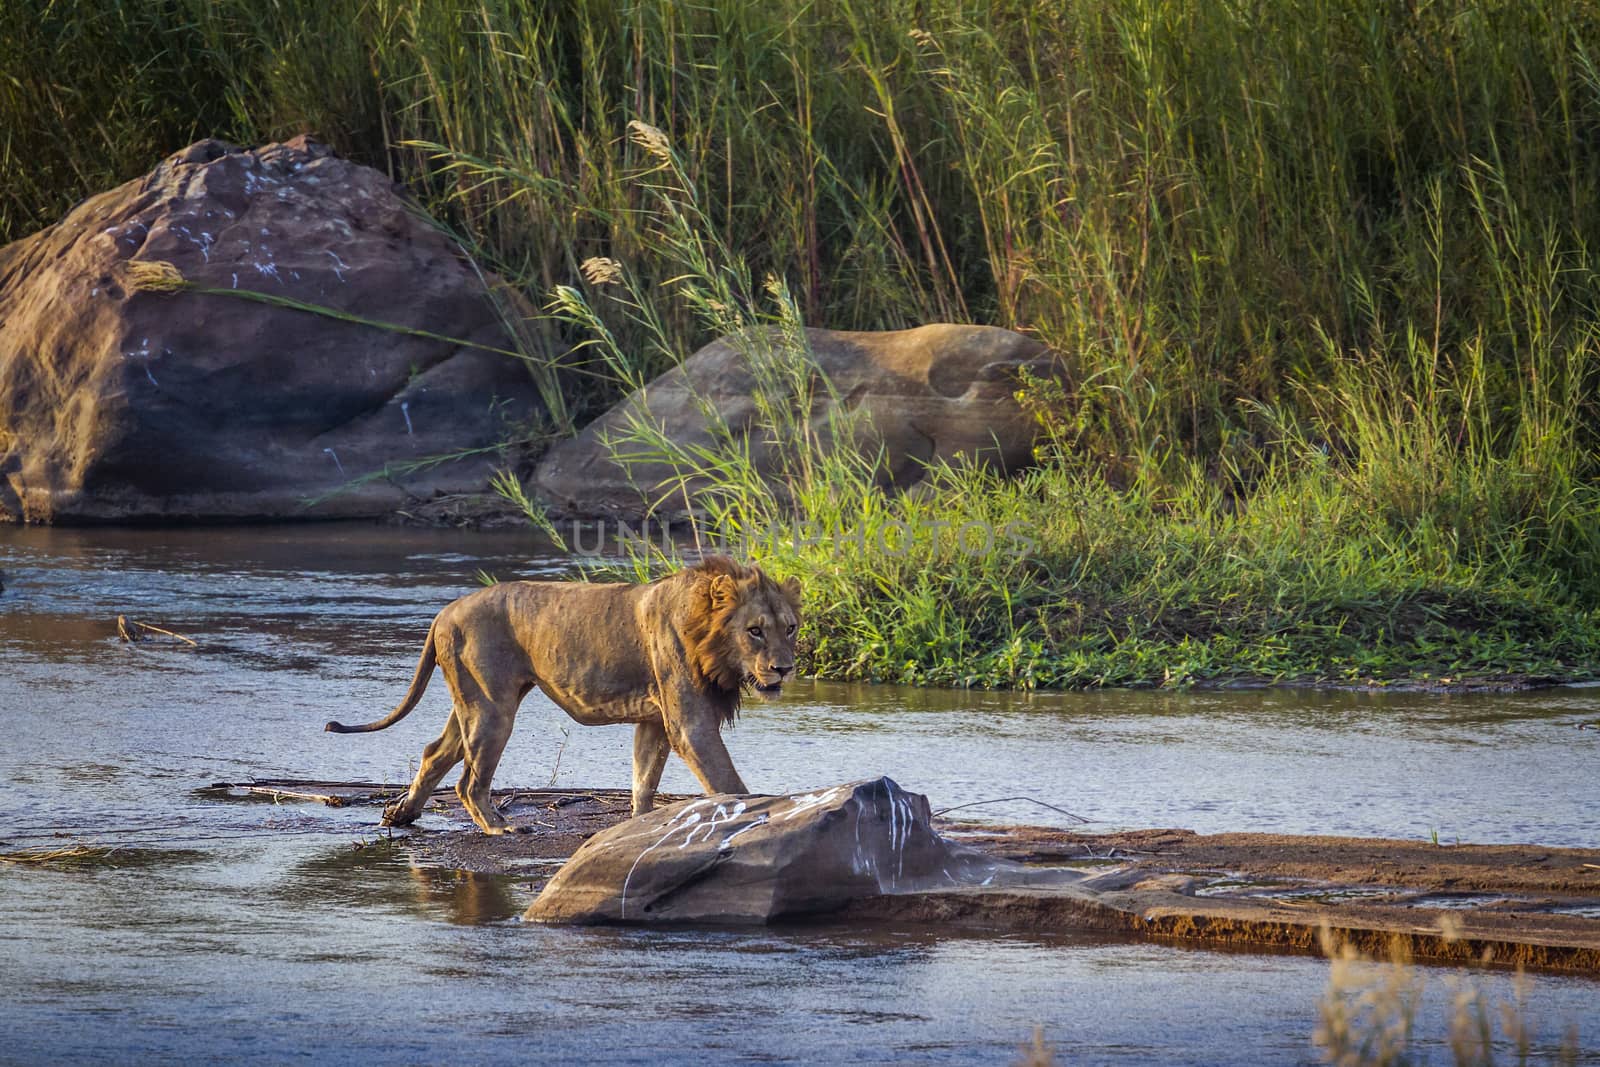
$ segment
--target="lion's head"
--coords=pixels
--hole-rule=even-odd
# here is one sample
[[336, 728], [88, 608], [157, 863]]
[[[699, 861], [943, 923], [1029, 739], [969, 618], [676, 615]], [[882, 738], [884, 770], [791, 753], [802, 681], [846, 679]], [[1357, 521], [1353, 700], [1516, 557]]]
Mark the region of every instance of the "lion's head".
[[793, 577], [777, 583], [755, 566], [745, 566], [725, 557], [713, 556], [684, 573], [689, 577], [691, 600], [684, 634], [691, 664], [708, 683], [736, 697], [746, 685], [763, 698], [774, 697], [794, 669], [796, 636], [800, 621], [800, 583]]

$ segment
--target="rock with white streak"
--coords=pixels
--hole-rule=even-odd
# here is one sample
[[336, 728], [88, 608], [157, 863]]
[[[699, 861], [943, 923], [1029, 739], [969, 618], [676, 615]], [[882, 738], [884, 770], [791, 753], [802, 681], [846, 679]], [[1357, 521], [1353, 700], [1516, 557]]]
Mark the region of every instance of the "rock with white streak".
[[781, 796], [717, 795], [672, 805], [622, 823], [589, 839], [545, 888], [526, 913], [528, 920], [555, 923], [759, 923], [828, 912], [863, 897], [1000, 884], [1028, 884], [1034, 879], [1022, 868], [944, 839], [933, 829], [928, 800], [885, 777], [806, 793]]

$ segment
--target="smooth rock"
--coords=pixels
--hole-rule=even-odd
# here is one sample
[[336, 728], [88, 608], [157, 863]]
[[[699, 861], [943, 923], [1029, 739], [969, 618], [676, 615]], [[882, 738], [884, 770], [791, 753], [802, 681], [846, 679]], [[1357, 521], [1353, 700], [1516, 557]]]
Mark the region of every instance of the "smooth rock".
[[[1057, 373], [1057, 363], [1042, 343], [1014, 331], [988, 326], [934, 324], [908, 330], [880, 332], [805, 331], [816, 367], [827, 379], [840, 407], [851, 414], [852, 445], [871, 457], [881, 448], [888, 461], [886, 484], [901, 489], [922, 479], [927, 463], [964, 455], [1005, 472], [1029, 466], [1038, 427], [1014, 400], [1019, 376], [1025, 369], [1041, 377]], [[715, 447], [720, 439], [706, 413], [708, 406], [736, 437], [748, 439], [753, 463], [764, 475], [778, 472], [781, 458], [757, 430], [757, 374], [752, 370], [751, 343], [735, 336], [711, 343], [613, 408], [574, 438], [552, 447], [536, 469], [535, 488], [556, 515], [590, 518], [676, 517], [686, 511], [669, 464], [651, 459], [617, 463], [606, 441], [620, 439], [637, 418], [648, 420], [679, 445], [689, 449]], [[819, 441], [833, 440], [826, 427], [835, 403], [825, 390], [816, 389], [807, 418]], [[691, 495], [706, 485], [691, 481]]]
[[885, 777], [802, 794], [779, 796], [717, 795], [661, 808], [599, 833], [582, 845], [525, 913], [529, 921], [582, 924], [687, 922], [758, 923], [827, 912], [864, 897], [1000, 884], [1029, 886], [1049, 877], [945, 840], [932, 829], [928, 800]]
[[486, 456], [371, 481], [308, 509], [305, 502], [386, 467], [494, 444], [508, 420], [527, 420], [540, 410], [527, 369], [514, 358], [226, 295], [134, 291], [127, 264], [167, 260], [196, 285], [228, 290], [253, 290], [495, 347], [514, 348], [484, 280], [450, 239], [420, 216], [383, 173], [340, 159], [324, 146], [302, 137], [247, 152], [211, 139], [174, 154], [147, 176], [82, 202], [57, 224], [0, 249], [0, 520], [54, 522], [170, 518], [286, 518], [378, 515], [440, 493], [482, 491], [493, 461]]

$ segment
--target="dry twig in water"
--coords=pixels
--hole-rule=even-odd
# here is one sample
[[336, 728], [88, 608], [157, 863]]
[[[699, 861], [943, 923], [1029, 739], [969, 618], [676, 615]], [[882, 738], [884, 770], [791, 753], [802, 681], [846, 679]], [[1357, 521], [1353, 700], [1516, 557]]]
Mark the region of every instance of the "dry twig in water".
[[940, 809], [932, 812], [933, 816], [940, 816], [952, 811], [973, 807], [1016, 801], [1026, 801], [1051, 810], [1075, 820], [1080, 823], [1089, 824], [1091, 820], [1075, 814], [1055, 805], [1027, 796], [1013, 796], [970, 802], [956, 805]]
[[119, 636], [126, 642], [133, 643], [142, 640], [142, 633], [152, 633], [170, 637], [184, 642], [193, 647], [198, 647], [196, 641], [184, 635], [146, 623], [130, 620], [124, 615], [118, 615], [117, 622]]
[[100, 846], [79, 845], [53, 849], [37, 848], [24, 849], [12, 852], [0, 852], [0, 861], [22, 865], [42, 865], [54, 862], [91, 858], [100, 858], [111, 855], [117, 849]]

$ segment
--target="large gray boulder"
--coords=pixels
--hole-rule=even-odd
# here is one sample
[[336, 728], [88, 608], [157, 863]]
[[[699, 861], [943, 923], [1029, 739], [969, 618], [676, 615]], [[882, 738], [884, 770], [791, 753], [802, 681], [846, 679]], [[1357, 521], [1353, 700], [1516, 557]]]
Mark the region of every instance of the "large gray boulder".
[[[0, 520], [42, 522], [167, 518], [258, 518], [370, 516], [441, 493], [481, 491], [491, 463], [486, 456], [405, 474], [397, 469], [408, 462], [491, 445], [502, 436], [504, 420], [526, 420], [540, 409], [530, 377], [516, 358], [226, 295], [137, 291], [129, 264], [167, 260], [196, 286], [261, 292], [499, 348], [513, 347], [485, 281], [445, 235], [417, 214], [383, 173], [341, 159], [304, 137], [246, 152], [215, 140], [200, 142], [162, 162], [151, 174], [85, 201], [48, 229], [0, 248]], [[393, 473], [306, 509], [305, 502], [388, 466]]]
[[686, 922], [757, 923], [833, 911], [855, 900], [882, 895], [984, 886], [1053, 883], [1060, 875], [1035, 872], [945, 840], [933, 829], [927, 799], [883, 778], [781, 797], [717, 795], [662, 808], [599, 833], [585, 843], [549, 883], [525, 914], [530, 921], [577, 924]]
[[[929, 462], [954, 459], [959, 453], [1006, 472], [1030, 465], [1038, 426], [1014, 399], [1019, 377], [1025, 370], [1042, 377], [1057, 373], [1057, 363], [1042, 343], [1014, 331], [988, 326], [934, 324], [908, 330], [880, 332], [804, 331], [816, 370], [826, 377], [850, 428], [853, 445], [870, 456], [882, 451], [888, 462], [884, 480], [899, 489], [920, 481]], [[763, 473], [776, 474], [782, 456], [764, 440], [758, 424], [758, 375], [752, 367], [752, 349], [783, 343], [774, 338], [727, 337], [711, 343], [613, 408], [574, 438], [552, 447], [537, 468], [534, 487], [555, 514], [583, 518], [677, 517], [685, 510], [670, 464], [653, 460], [618, 463], [608, 442], [622, 440], [637, 420], [645, 420], [686, 450], [716, 447], [720, 419], [736, 438], [748, 440], [751, 458]], [[815, 389], [805, 418], [823, 443], [834, 439], [826, 424], [838, 413], [826, 390]], [[690, 494], [707, 486], [695, 481]]]

